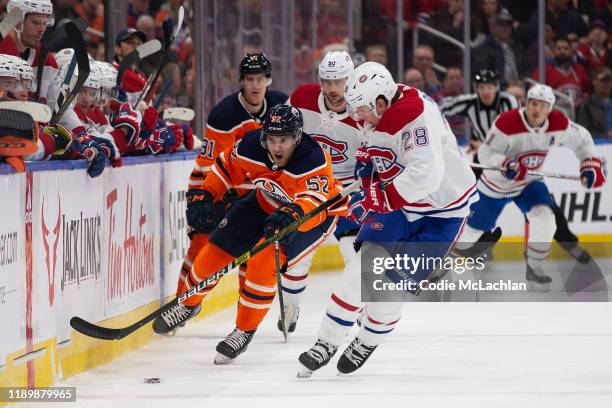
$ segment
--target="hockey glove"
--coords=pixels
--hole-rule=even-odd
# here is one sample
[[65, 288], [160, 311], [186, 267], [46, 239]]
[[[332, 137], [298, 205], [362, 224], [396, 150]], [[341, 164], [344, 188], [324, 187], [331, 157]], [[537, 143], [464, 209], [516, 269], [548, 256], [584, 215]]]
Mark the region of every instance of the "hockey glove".
[[106, 159], [103, 153], [94, 147], [84, 147], [81, 151], [82, 156], [89, 162], [89, 165], [87, 171], [90, 177], [94, 178], [97, 177], [103, 173], [106, 163]]
[[61, 125], [58, 124], [54, 126], [48, 126], [44, 127], [42, 131], [53, 139], [55, 147], [55, 149], [52, 154], [56, 156], [60, 156], [64, 154], [70, 147], [74, 140], [71, 132], [67, 129]]
[[189, 189], [186, 194], [187, 205], [186, 216], [188, 225], [198, 232], [206, 234], [212, 232], [224, 214], [224, 210], [223, 201], [213, 204], [213, 196], [209, 191], [201, 189]]
[[143, 130], [151, 132], [155, 130], [157, 126], [158, 122], [159, 114], [158, 110], [153, 106], [149, 106], [144, 110], [143, 117]]
[[361, 224], [368, 223], [370, 216], [373, 214], [364, 207], [365, 195], [364, 191], [359, 191], [350, 194], [349, 203], [349, 207], [347, 216], [356, 222]]
[[372, 161], [368, 154], [367, 147], [363, 145], [357, 149], [356, 156], [356, 163], [354, 173], [354, 178], [360, 180], [361, 180], [362, 188], [367, 189], [371, 182], [372, 175], [374, 170]]
[[183, 132], [183, 143], [184, 145], [187, 150], [193, 150], [195, 145], [193, 130], [191, 126], [187, 124], [182, 124], [184, 125], [181, 125]]
[[[272, 236], [279, 231], [285, 228], [304, 215], [302, 208], [298, 205], [293, 203], [285, 203], [268, 216], [265, 222], [264, 231], [265, 237], [268, 238]], [[297, 229], [287, 235], [279, 241], [282, 244], [288, 244], [294, 237], [297, 233]]]
[[132, 145], [138, 138], [141, 129], [140, 126], [142, 119], [142, 115], [136, 110], [132, 110], [130, 103], [123, 103], [120, 108], [114, 121], [113, 126], [116, 128], [122, 129], [124, 132], [127, 144], [131, 147], [136, 147]]
[[582, 161], [580, 167], [582, 185], [588, 189], [601, 187], [606, 182], [607, 172], [607, 167], [606, 162], [598, 158], [592, 157]]
[[511, 180], [519, 181], [524, 179], [526, 177], [528, 169], [521, 162], [517, 162], [514, 158], [506, 158], [501, 166], [502, 170], [502, 175]]

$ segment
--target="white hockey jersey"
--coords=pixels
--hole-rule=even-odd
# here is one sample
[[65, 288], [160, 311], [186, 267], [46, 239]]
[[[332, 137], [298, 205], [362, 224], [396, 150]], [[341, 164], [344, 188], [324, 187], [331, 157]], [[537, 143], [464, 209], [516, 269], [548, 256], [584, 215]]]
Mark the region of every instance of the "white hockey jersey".
[[[533, 128], [528, 124], [525, 114], [525, 108], [519, 108], [502, 113], [495, 121], [488, 133], [486, 141], [480, 147], [478, 153], [480, 162], [489, 166], [501, 167], [502, 163], [509, 157], [524, 164], [528, 170], [537, 171], [543, 165], [550, 148], [562, 144], [573, 150], [576, 156], [580, 161], [594, 156], [594, 144], [590, 133], [583, 127], [573, 122], [560, 112], [555, 110], [550, 111], [547, 119], [541, 127]], [[527, 175], [524, 180], [517, 181], [506, 178], [501, 172], [492, 170], [484, 170], [478, 184], [479, 191], [491, 197], [497, 198], [514, 197], [520, 194], [527, 185], [542, 177]]]
[[357, 124], [346, 112], [338, 114], [326, 108], [323, 95], [319, 84], [306, 84], [299, 87], [294, 91], [289, 100], [290, 104], [300, 109], [304, 119], [304, 132], [308, 134], [330, 153], [332, 161], [332, 169], [335, 179], [340, 181], [345, 186], [353, 182], [356, 157], [356, 151], [364, 140], [364, 132], [358, 128]]
[[404, 85], [398, 85], [401, 95], [382, 116], [378, 125], [369, 132], [367, 141], [368, 153], [375, 165], [376, 170], [382, 180], [392, 182], [392, 186], [406, 203], [402, 208], [408, 220], [412, 221], [425, 216], [446, 218], [468, 216], [470, 204], [478, 200], [475, 177], [467, 162], [462, 157], [456, 139], [447, 122], [441, 114], [436, 103], [426, 94], [415, 89]]

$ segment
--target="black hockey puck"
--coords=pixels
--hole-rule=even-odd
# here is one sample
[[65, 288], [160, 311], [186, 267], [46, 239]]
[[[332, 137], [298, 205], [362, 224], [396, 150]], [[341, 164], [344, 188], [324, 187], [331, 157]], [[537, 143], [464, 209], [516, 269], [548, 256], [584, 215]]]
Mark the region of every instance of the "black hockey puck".
[[156, 377], [149, 377], [151, 378], [146, 378], [144, 379], [144, 383], [151, 384], [156, 384], [160, 383], [160, 378]]

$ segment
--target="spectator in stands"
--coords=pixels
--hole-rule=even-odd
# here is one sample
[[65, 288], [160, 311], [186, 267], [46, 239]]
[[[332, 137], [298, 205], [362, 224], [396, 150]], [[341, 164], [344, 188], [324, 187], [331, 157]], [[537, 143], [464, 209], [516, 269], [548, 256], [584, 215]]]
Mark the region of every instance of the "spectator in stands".
[[[554, 59], [554, 63], [547, 63], [545, 67], [546, 83], [554, 89], [573, 98], [576, 106], [580, 105], [589, 91], [590, 84], [589, 76], [586, 69], [582, 65], [575, 62], [575, 58], [574, 51], [569, 40], [563, 37], [555, 39]], [[533, 72], [533, 78], [539, 81], [539, 75], [537, 67]]]
[[520, 106], [525, 106], [526, 98], [526, 93], [524, 84], [520, 81], [516, 81], [509, 84], [506, 90], [507, 93], [512, 95], [516, 97], [520, 104]]
[[607, 67], [601, 67], [596, 70], [593, 79], [594, 91], [578, 110], [577, 122], [587, 128], [594, 136], [605, 137], [612, 137], [612, 103], [610, 96], [612, 81], [611, 70]]
[[366, 61], [373, 61], [381, 64], [387, 67], [388, 60], [388, 56], [387, 47], [383, 44], [372, 44], [365, 47], [365, 53]]
[[522, 76], [528, 72], [527, 60], [525, 57], [525, 51], [518, 41], [515, 41], [513, 37], [513, 17], [506, 9], [502, 9], [495, 17], [490, 18], [489, 23], [490, 33], [482, 44], [474, 49], [472, 58], [474, 69], [477, 70], [485, 68], [494, 70], [499, 73], [502, 84], [512, 81], [519, 80]]
[[596, 20], [591, 23], [589, 32], [586, 43], [580, 45], [577, 50], [577, 57], [579, 62], [586, 66], [589, 71], [592, 72], [605, 65], [608, 54], [607, 42], [608, 38], [605, 25], [602, 21]]
[[131, 0], [128, 5], [127, 16], [127, 27], [135, 28], [138, 17], [144, 14], [148, 14], [150, 7], [150, 0]]
[[424, 78], [420, 71], [415, 68], [408, 68], [404, 74], [404, 78], [403, 82], [404, 84], [412, 87], [424, 92], [426, 92], [425, 86], [426, 87]]
[[420, 71], [424, 78], [426, 86], [425, 87], [427, 93], [432, 94], [438, 91], [441, 87], [441, 83], [437, 76], [436, 72], [434, 71], [433, 66], [435, 59], [435, 54], [433, 48], [427, 45], [421, 45], [416, 48], [413, 57], [413, 66]]
[[144, 14], [137, 18], [136, 29], [144, 33], [148, 41], [156, 38], [157, 37], [155, 19], [154, 21], [153, 17], [147, 14]]
[[[83, 20], [86, 21], [91, 28], [101, 33], [104, 33], [104, 5], [102, 0], [82, 0], [75, 8], [76, 11]], [[102, 41], [103, 37], [90, 33], [89, 34], [89, 41], [91, 45], [95, 45]]]
[[452, 96], [457, 96], [463, 92], [463, 77], [461, 68], [456, 66], [452, 66], [447, 69], [444, 79], [442, 83], [442, 89], [430, 96], [438, 103], [442, 98]]
[[54, 3], [53, 12], [55, 17], [55, 21], [54, 23], [56, 27], [67, 19], [71, 20], [80, 17], [76, 9], [76, 7], [79, 1], [77, 0], [57, 0], [52, 3]]
[[[464, 13], [463, 0], [449, 0], [448, 7], [442, 8], [437, 11], [428, 22], [429, 25], [458, 40], [463, 42], [463, 29]], [[461, 63], [463, 52], [459, 48], [452, 45], [445, 41], [426, 32], [422, 34], [422, 41], [432, 46], [432, 48], [440, 50], [436, 58], [439, 63], [444, 66], [456, 65]]]
[[[580, 37], [587, 36], [587, 27], [579, 13], [569, 8], [569, 0], [547, 0], [546, 5], [545, 22], [550, 25], [557, 36], [565, 37], [570, 33], [575, 33]], [[527, 46], [532, 43], [535, 38], [537, 38], [538, 16], [537, 11], [531, 15], [529, 20], [524, 26], [520, 28], [522, 41]]]

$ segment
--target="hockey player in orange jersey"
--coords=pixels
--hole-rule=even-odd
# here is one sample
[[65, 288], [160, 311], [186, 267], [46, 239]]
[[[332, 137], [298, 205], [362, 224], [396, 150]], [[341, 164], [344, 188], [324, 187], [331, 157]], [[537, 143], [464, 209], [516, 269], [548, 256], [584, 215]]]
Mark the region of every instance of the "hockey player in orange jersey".
[[[186, 289], [185, 283], [196, 255], [208, 241], [208, 236], [224, 215], [226, 210], [236, 198], [244, 195], [254, 188], [247, 180], [243, 186], [238, 186], [215, 206], [216, 216], [207, 223], [201, 221], [204, 209], [203, 203], [200, 199], [202, 195], [202, 184], [214, 161], [222, 151], [231, 147], [249, 131], [260, 127], [263, 120], [270, 107], [284, 102], [289, 98], [286, 94], [268, 89], [272, 80], [272, 65], [263, 53], [246, 55], [240, 63], [239, 71], [241, 90], [226, 97], [214, 107], [208, 115], [202, 148], [194, 163], [194, 167], [190, 176], [187, 194], [187, 222], [190, 228], [190, 245], [181, 268], [177, 285], [177, 295], [183, 293]], [[154, 329], [157, 334], [163, 334], [178, 328], [171, 325], [155, 324]], [[241, 287], [244, 281], [245, 267], [241, 267], [239, 274]], [[189, 319], [199, 313], [200, 309], [199, 305], [190, 312]]]
[[[330, 156], [308, 135], [302, 133], [303, 121], [300, 111], [291, 105], [277, 105], [272, 108], [265, 119], [263, 128], [250, 131], [232, 148], [220, 153], [203, 185], [202, 202], [206, 205], [208, 220], [205, 216], [201, 221], [206, 222], [214, 216], [214, 206], [229, 190], [246, 182], [249, 177], [256, 189], [234, 204], [225, 217], [211, 234], [208, 242], [197, 255], [186, 282], [188, 288], [196, 285], [263, 240], [289, 225], [339, 192], [341, 184], [333, 179]], [[258, 326], [265, 316], [276, 294], [276, 270], [274, 246], [270, 246], [249, 260], [244, 285], [241, 289], [235, 329], [217, 347], [216, 364], [223, 364], [231, 361], [245, 351]], [[334, 230], [338, 215], [345, 215], [347, 207], [345, 202], [305, 222], [295, 231], [280, 241], [280, 264], [296, 262], [312, 251]], [[215, 281], [193, 296], [180, 303], [158, 318], [161, 323], [180, 324], [213, 288], [219, 281]]]

